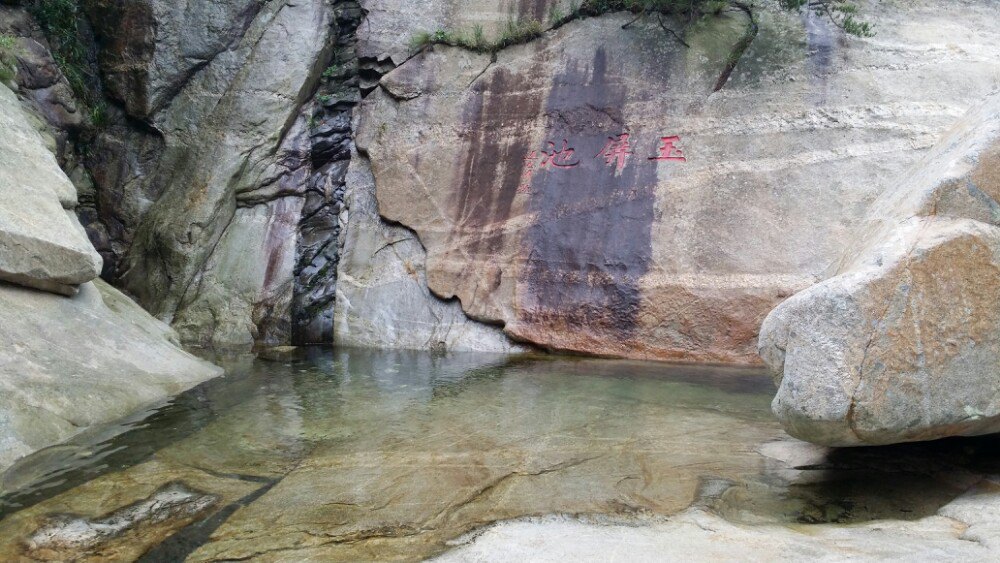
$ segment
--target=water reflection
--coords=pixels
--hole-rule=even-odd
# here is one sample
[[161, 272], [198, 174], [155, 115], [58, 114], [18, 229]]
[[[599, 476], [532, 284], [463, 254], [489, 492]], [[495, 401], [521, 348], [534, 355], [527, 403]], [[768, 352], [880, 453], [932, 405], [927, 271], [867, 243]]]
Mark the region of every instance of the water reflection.
[[[24, 460], [4, 475], [4, 493], [0, 500], [0, 558], [59, 559], [70, 551], [98, 558], [157, 561], [237, 559], [276, 552], [295, 559], [354, 560], [377, 557], [414, 559], [439, 553], [450, 539], [495, 520], [556, 513], [632, 516], [669, 515], [697, 503], [735, 522], [796, 525], [861, 522], [874, 519], [915, 519], [930, 514], [1000, 466], [996, 438], [830, 452], [789, 439], [770, 416], [771, 382], [759, 371], [583, 359], [315, 349], [283, 362], [266, 362], [247, 357], [216, 357], [229, 373], [141, 416], [93, 431]], [[69, 514], [82, 523], [102, 521], [176, 483], [215, 502], [206, 512], [149, 514], [129, 534], [66, 546], [35, 539], [38, 530]]]

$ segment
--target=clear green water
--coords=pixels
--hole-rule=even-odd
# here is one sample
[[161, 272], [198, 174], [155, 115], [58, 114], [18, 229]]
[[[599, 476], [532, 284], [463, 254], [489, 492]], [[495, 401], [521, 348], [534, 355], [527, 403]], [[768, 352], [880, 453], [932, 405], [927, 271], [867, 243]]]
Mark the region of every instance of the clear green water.
[[491, 521], [564, 512], [634, 520], [669, 515], [698, 504], [737, 522], [805, 526], [821, 522], [850, 523], [884, 518], [913, 519], [931, 514], [983, 474], [1000, 469], [998, 442], [994, 438], [832, 452], [793, 441], [784, 434], [770, 416], [771, 381], [760, 371], [583, 359], [396, 352], [306, 350], [292, 360], [276, 362], [244, 357], [216, 358], [229, 373], [133, 419], [93, 431], [24, 460], [4, 475], [0, 508], [0, 559], [196, 561], [255, 560], [416, 560], [444, 551], [449, 541]]

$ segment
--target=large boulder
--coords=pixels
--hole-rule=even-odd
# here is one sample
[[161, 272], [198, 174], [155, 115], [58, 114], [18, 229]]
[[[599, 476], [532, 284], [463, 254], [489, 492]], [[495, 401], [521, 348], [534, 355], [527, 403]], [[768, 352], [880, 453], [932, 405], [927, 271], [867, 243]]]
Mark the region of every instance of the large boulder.
[[858, 243], [836, 267], [835, 276], [790, 298], [768, 316], [761, 331], [760, 354], [775, 373], [779, 389], [772, 408], [790, 434], [808, 441], [837, 446], [881, 444], [1000, 432], [1000, 93], [970, 113], [916, 166], [874, 204]]
[[181, 350], [174, 331], [149, 315], [124, 295], [99, 279], [84, 285], [76, 296], [68, 298], [0, 283], [0, 471], [31, 452], [56, 444], [94, 425], [110, 422], [157, 403], [220, 374], [222, 370]]
[[67, 295], [74, 294], [78, 285], [94, 279], [101, 271], [101, 257], [91, 245], [71, 210], [76, 204], [76, 190], [61, 171], [39, 132], [23, 114], [16, 96], [7, 87], [0, 85], [0, 280]]
[[[939, 0], [915, 4], [865, 3], [865, 12], [879, 28], [875, 39], [850, 38], [815, 14], [788, 14], [771, 3], [758, 3], [753, 24], [741, 10], [728, 10], [687, 32], [684, 46], [654, 19], [619, 13], [569, 22], [494, 55], [439, 44], [415, 54], [403, 46], [421, 31], [448, 30], [470, 33], [474, 24], [441, 0], [419, 15], [405, 20], [384, 1], [372, 3], [359, 50], [401, 62], [362, 103], [357, 149], [370, 158], [381, 217], [414, 230], [426, 252], [426, 279], [433, 297], [458, 300], [468, 317], [500, 326], [515, 340], [556, 350], [651, 359], [738, 363], [757, 363], [757, 335], [764, 318], [779, 302], [825, 278], [864, 223], [866, 211], [882, 190], [932, 147], [941, 133], [1000, 81], [1000, 9], [995, 2], [966, 2], [960, 16]], [[486, 37], [496, 37], [492, 22], [512, 17], [483, 10]], [[739, 54], [756, 24], [758, 30], [747, 51]], [[517, 2], [518, 9], [553, 2]], [[663, 25], [679, 29], [684, 23], [663, 19]]]

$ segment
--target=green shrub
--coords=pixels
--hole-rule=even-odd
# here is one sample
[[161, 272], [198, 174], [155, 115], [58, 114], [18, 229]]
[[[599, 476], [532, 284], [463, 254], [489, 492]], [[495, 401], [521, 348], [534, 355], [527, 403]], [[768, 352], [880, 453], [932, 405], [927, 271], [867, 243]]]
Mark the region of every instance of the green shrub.
[[79, 29], [80, 14], [79, 0], [36, 0], [31, 6], [30, 11], [41, 27], [50, 44], [53, 57], [67, 80], [83, 109], [89, 116], [92, 124], [102, 128], [110, 119], [106, 103], [98, 90], [99, 81], [88, 60], [88, 49], [84, 42]]
[[781, 7], [790, 10], [798, 10], [811, 9], [818, 15], [828, 17], [832, 23], [848, 34], [861, 37], [870, 37], [874, 35], [874, 27], [869, 23], [857, 18], [858, 7], [848, 0], [780, 0]]
[[327, 79], [332, 78], [340, 74], [343, 68], [338, 64], [334, 63], [325, 69], [322, 74], [322, 78]]
[[16, 76], [17, 60], [17, 56], [19, 48], [17, 38], [10, 35], [0, 34], [0, 82], [6, 82], [11, 80]]
[[81, 40], [78, 28], [78, 6], [76, 0], [38, 0], [32, 8], [32, 12], [48, 38], [55, 59], [77, 96], [83, 99], [87, 98], [87, 80], [86, 49]]
[[515, 21], [511, 18], [501, 29], [497, 38], [492, 41], [487, 40], [483, 27], [479, 25], [474, 26], [469, 34], [443, 29], [439, 29], [432, 33], [428, 32], [420, 32], [414, 35], [410, 42], [412, 49], [419, 50], [434, 44], [441, 44], [460, 47], [482, 53], [494, 53], [506, 47], [527, 42], [540, 36], [544, 31], [544, 27], [541, 22], [533, 19]]

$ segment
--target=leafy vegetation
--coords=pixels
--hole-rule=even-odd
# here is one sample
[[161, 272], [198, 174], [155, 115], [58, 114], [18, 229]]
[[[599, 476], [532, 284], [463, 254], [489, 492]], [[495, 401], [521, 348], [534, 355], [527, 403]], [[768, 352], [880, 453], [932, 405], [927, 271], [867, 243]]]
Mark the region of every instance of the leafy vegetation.
[[[753, 0], [584, 0], [579, 9], [586, 15], [595, 15], [612, 11], [629, 11], [642, 15], [669, 15], [680, 16], [689, 25], [707, 16], [717, 15], [724, 10], [734, 8], [752, 12], [754, 8]], [[870, 24], [859, 19], [857, 15], [857, 6], [849, 0], [779, 0], [780, 5], [787, 10], [812, 10], [821, 15], [827, 16], [833, 24], [852, 35], [867, 37], [874, 35], [874, 29]]]
[[53, 56], [70, 85], [78, 100], [89, 114], [91, 124], [101, 128], [109, 118], [106, 103], [98, 92], [99, 81], [88, 60], [88, 50], [82, 38], [79, 27], [79, 0], [36, 0], [31, 6], [30, 10], [46, 35], [52, 49]]
[[321, 75], [323, 79], [329, 79], [337, 76], [341, 74], [342, 70], [341, 65], [334, 63], [325, 69]]
[[[595, 16], [616, 11], [626, 11], [636, 14], [636, 18], [625, 27], [645, 17], [655, 17], [664, 30], [687, 47], [683, 36], [687, 28], [700, 22], [709, 17], [717, 16], [726, 10], [742, 10], [750, 16], [751, 22], [748, 27], [748, 35], [755, 34], [757, 26], [752, 0], [626, 0], [583, 0], [565, 14], [557, 5], [552, 7], [548, 15], [548, 25], [554, 28], [576, 19]], [[519, 21], [509, 20], [495, 40], [486, 40], [482, 26], [476, 26], [469, 32], [441, 29], [434, 32], [420, 32], [412, 38], [411, 46], [418, 50], [436, 44], [456, 46], [483, 53], [494, 53], [508, 46], [527, 42], [541, 35], [546, 28], [542, 23], [533, 19]], [[848, 0], [780, 0], [780, 4], [784, 9], [793, 11], [812, 10], [819, 15], [828, 17], [831, 22], [848, 34], [863, 37], [875, 35], [871, 24], [858, 18], [856, 6]], [[672, 16], [681, 20], [683, 26], [680, 32], [669, 27], [664, 23], [663, 16]]]
[[826, 16], [835, 24], [849, 34], [862, 37], [869, 37], [874, 36], [874, 28], [870, 23], [859, 19], [857, 6], [846, 0], [780, 0], [782, 7], [792, 10], [812, 9], [817, 15]]
[[501, 30], [497, 38], [491, 41], [486, 39], [484, 28], [480, 24], [473, 27], [471, 33], [458, 32], [440, 29], [432, 33], [428, 32], [418, 33], [411, 41], [412, 48], [421, 49], [433, 44], [443, 44], [465, 48], [479, 53], [494, 53], [507, 47], [527, 42], [540, 36], [545, 31], [542, 23], [534, 19], [516, 21], [511, 18]]
[[16, 71], [18, 48], [17, 39], [12, 36], [4, 34], [0, 34], [0, 82], [6, 82], [14, 78]]

